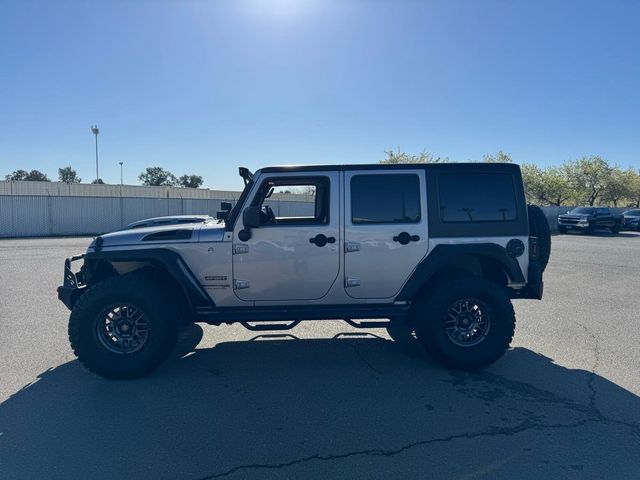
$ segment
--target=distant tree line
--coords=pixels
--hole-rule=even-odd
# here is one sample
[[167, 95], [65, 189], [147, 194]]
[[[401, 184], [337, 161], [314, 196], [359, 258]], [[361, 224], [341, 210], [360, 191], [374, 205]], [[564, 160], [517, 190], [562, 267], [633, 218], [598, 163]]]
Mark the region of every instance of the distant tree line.
[[[202, 186], [203, 182], [203, 177], [198, 175], [190, 174], [183, 175], [178, 178], [170, 172], [160, 167], [147, 167], [138, 177], [143, 185], [152, 186], [174, 186], [188, 188], [198, 188]], [[32, 181], [49, 182], [51, 181], [46, 174], [36, 170], [27, 171], [19, 169], [5, 176], [5, 181]], [[58, 168], [58, 181], [66, 183], [81, 183], [82, 179], [78, 176], [76, 171], [70, 166]], [[102, 178], [92, 180], [91, 184], [104, 184]]]
[[[528, 202], [537, 204], [559, 206], [570, 205], [606, 205], [616, 207], [633, 207], [640, 208], [640, 170], [630, 168], [624, 169], [599, 156], [586, 156], [576, 160], [569, 160], [558, 166], [541, 167], [530, 163], [520, 163]], [[385, 158], [379, 162], [389, 164], [410, 163], [430, 163], [449, 162], [449, 157], [439, 157], [425, 151], [417, 154], [409, 154], [398, 149], [385, 151]], [[497, 162], [508, 163], [514, 162], [510, 154], [500, 151], [493, 155], [484, 155], [480, 161], [493, 163]]]

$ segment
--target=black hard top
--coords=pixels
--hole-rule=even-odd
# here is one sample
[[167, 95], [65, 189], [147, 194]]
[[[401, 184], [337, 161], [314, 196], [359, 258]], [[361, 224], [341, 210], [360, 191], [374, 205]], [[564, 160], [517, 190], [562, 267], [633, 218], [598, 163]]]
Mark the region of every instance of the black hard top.
[[414, 169], [424, 168], [428, 170], [436, 170], [440, 171], [445, 170], [460, 172], [467, 170], [472, 171], [512, 172], [520, 170], [519, 165], [507, 163], [490, 163], [478, 162], [456, 163], [452, 162], [450, 163], [430, 163], [398, 164], [351, 164], [329, 165], [294, 165], [272, 166], [259, 169], [264, 173], [290, 172], [327, 171], [375, 170], [391, 170]]

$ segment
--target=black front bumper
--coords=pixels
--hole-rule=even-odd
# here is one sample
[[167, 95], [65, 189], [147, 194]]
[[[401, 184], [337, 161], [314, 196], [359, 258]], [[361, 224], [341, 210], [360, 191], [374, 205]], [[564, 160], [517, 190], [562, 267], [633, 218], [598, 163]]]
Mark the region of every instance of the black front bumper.
[[82, 270], [76, 274], [71, 270], [71, 262], [84, 258], [84, 254], [70, 257], [65, 260], [64, 267], [64, 276], [63, 285], [57, 288], [58, 298], [69, 310], [72, 310], [75, 303], [86, 288], [84, 281], [84, 273]]

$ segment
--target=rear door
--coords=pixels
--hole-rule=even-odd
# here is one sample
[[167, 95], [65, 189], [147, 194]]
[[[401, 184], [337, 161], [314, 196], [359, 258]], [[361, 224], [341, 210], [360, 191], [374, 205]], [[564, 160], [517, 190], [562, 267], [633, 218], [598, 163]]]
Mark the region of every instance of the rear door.
[[428, 250], [428, 238], [426, 210], [425, 170], [411, 169], [373, 171], [367, 170], [346, 171], [344, 179], [345, 185], [345, 241], [344, 245], [345, 289], [350, 297], [360, 299], [393, 299]]

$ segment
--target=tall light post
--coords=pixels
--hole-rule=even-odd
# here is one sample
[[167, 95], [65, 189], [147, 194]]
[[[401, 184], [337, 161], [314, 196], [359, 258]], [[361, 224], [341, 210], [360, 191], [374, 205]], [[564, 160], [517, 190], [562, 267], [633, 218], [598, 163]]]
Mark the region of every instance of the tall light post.
[[123, 185], [123, 162], [121, 161], [119, 162], [120, 168], [120, 173], [121, 181], [121, 185]]
[[99, 129], [97, 125], [92, 125], [91, 128], [92, 133], [95, 135], [95, 148], [96, 170], [96, 184], [98, 183], [99, 177], [98, 156], [98, 139]]

